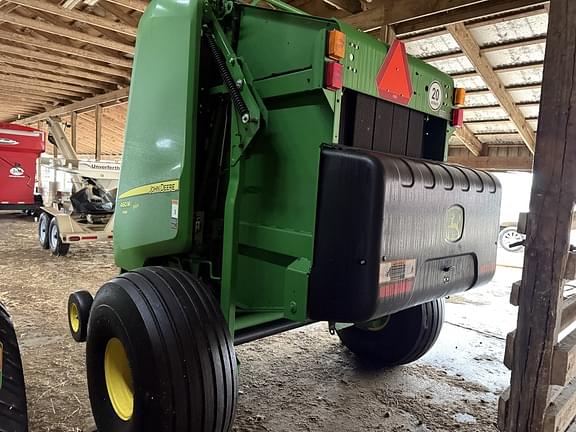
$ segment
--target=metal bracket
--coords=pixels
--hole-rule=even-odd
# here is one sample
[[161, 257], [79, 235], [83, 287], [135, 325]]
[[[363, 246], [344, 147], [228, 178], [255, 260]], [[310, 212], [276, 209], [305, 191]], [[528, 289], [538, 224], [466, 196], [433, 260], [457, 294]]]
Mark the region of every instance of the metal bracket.
[[249, 146], [260, 127], [260, 123], [267, 121], [267, 111], [253, 84], [253, 79], [249, 70], [240, 57], [234, 52], [224, 31], [211, 8], [209, 6], [205, 12], [207, 23], [206, 31], [211, 31], [213, 39], [225, 62], [225, 66], [231, 79], [229, 84], [236, 86], [230, 95], [236, 98], [234, 102], [237, 130], [233, 132], [240, 139], [232, 140], [231, 157], [231, 165], [236, 165]]

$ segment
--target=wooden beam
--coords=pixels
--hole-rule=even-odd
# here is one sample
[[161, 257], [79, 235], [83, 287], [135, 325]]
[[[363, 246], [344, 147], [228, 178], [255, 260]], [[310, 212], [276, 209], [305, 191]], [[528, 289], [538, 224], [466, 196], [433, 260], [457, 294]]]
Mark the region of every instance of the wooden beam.
[[576, 331], [573, 331], [555, 346], [553, 357], [553, 363], [551, 371], [551, 384], [554, 385], [564, 386], [574, 379], [576, 376]]
[[102, 47], [128, 54], [134, 54], [134, 46], [118, 42], [105, 38], [90, 35], [86, 33], [70, 29], [66, 27], [56, 25], [25, 17], [3, 12], [0, 12], [0, 21], [2, 21], [21, 26], [64, 37], [93, 45]]
[[66, 9], [60, 6], [45, 1], [33, 0], [8, 0], [12, 3], [29, 8], [42, 11], [65, 18], [76, 21], [85, 23], [100, 28], [108, 29], [118, 33], [124, 34], [136, 37], [136, 28], [126, 25], [126, 24], [113, 21], [95, 15], [73, 10]]
[[463, 143], [474, 156], [478, 156], [482, 155], [484, 150], [483, 145], [478, 139], [470, 130], [465, 124], [463, 127], [456, 129], [455, 133], [455, 137]]
[[72, 112], [71, 115], [71, 144], [74, 150], [78, 149], [77, 148], [77, 119], [78, 115], [76, 112]]
[[534, 154], [536, 142], [535, 132], [527, 122], [523, 114], [509, 94], [506, 92], [505, 87], [492, 67], [485, 58], [480, 54], [480, 48], [470, 32], [463, 24], [459, 23], [454, 25], [448, 26], [448, 30], [471, 62], [508, 115], [516, 127], [530, 151]]
[[359, 0], [322, 0], [325, 2], [336, 8], [352, 13], [358, 13], [362, 11], [362, 6]]
[[506, 12], [514, 11], [541, 5], [548, 3], [547, 1], [539, 0], [509, 0], [505, 1], [499, 0], [489, 0], [479, 3], [473, 4], [423, 17], [396, 24], [396, 32], [400, 35], [404, 35], [409, 33], [423, 31], [458, 23], [473, 19], [479, 19]]
[[0, 73], [0, 80], [9, 82], [27, 84], [32, 86], [36, 86], [49, 89], [59, 94], [75, 96], [84, 96], [91, 95], [95, 92], [86, 88], [58, 82], [48, 81], [42, 79], [23, 77], [14, 73], [19, 73], [17, 68], [13, 68], [5, 65], [0, 70], [7, 73]]
[[[4, 30], [0, 30], [0, 39], [4, 39], [10, 42], [17, 42], [22, 44], [29, 45], [48, 50], [71, 55], [82, 58], [94, 60], [127, 68], [132, 68], [132, 61], [128, 59], [120, 57], [112, 56], [84, 49], [77, 48], [70, 45], [58, 43], [20, 34], [15, 32], [9, 32]], [[89, 62], [84, 62], [83, 68], [89, 70], [125, 77], [130, 74], [125, 70], [120, 70], [106, 66], [102, 66]], [[38, 54], [39, 58], [45, 57], [46, 53], [31, 51], [34, 55]]]
[[91, 110], [97, 105], [101, 105], [119, 100], [120, 99], [127, 98], [129, 93], [129, 88], [126, 87], [115, 91], [90, 98], [48, 111], [22, 120], [18, 123], [25, 124], [30, 124], [40, 120], [44, 120], [48, 117], [53, 117], [60, 116], [74, 112], [79, 112]]
[[[554, 348], [560, 324], [560, 308], [563, 292], [563, 278], [568, 252], [573, 207], [576, 200], [576, 183], [573, 178], [576, 167], [576, 113], [571, 109], [576, 98], [576, 28], [573, 24], [576, 20], [576, 3], [571, 0], [552, 0], [551, 4], [538, 135], [538, 144], [535, 156], [533, 185], [528, 220], [522, 284], [519, 294], [518, 326], [516, 336], [506, 432], [543, 432], [545, 413], [547, 425], [551, 417], [562, 432], [559, 410], [553, 413], [546, 409]], [[571, 402], [576, 393], [573, 386], [569, 390]], [[556, 407], [568, 406], [567, 402]]]
[[[5, 73], [40, 79], [61, 84], [69, 85], [71, 89], [76, 89], [87, 92], [92, 93], [100, 89], [112, 89], [109, 85], [102, 83], [96, 83], [82, 79], [73, 77], [65, 76], [55, 73], [49, 73], [36, 70], [31, 70], [25, 67], [15, 67], [11, 65], [12, 61], [8, 60], [0, 54], [0, 64], [2, 64], [1, 70]], [[51, 69], [43, 69], [47, 71]]]
[[106, 1], [131, 9], [141, 12], [144, 12], [147, 6], [148, 6], [148, 2], [147, 1], [139, 0], [106, 0]]
[[[536, 83], [534, 84], [526, 84], [510, 86], [505, 86], [505, 90], [509, 92], [521, 91], [530, 90], [541, 90], [541, 83]], [[467, 90], [467, 95], [474, 95], [491, 94], [491, 91], [488, 89], [474, 89], [472, 90]]]
[[120, 7], [113, 3], [103, 1], [98, 3], [98, 6], [105, 10], [107, 12], [126, 24], [135, 28], [137, 28], [139, 23], [139, 18], [136, 17], [127, 13]]
[[574, 419], [576, 412], [576, 380], [563, 388], [559, 394], [554, 397], [550, 402], [550, 404], [546, 410], [544, 424], [541, 430], [543, 432], [565, 432]]
[[482, 3], [486, 0], [431, 0], [427, 1], [417, 0], [405, 0], [401, 1], [391, 0], [385, 0], [380, 7], [376, 7], [363, 12], [346, 17], [343, 21], [351, 25], [363, 30], [379, 27], [383, 25], [395, 24], [404, 21], [430, 15], [464, 6]]
[[[521, 71], [531, 69], [543, 69], [543, 62], [536, 61], [538, 62], [533, 62], [515, 65], [509, 65], [492, 68], [493, 72], [497, 74], [502, 73]], [[469, 78], [477, 76], [482, 76], [480, 72], [476, 70], [472, 71], [453, 73], [449, 75], [454, 79], [458, 79]]]
[[95, 111], [95, 138], [96, 136], [95, 143], [95, 158], [98, 162], [101, 158], [102, 154], [102, 105], [98, 104]]
[[[510, 49], [541, 44], [545, 44], [546, 40], [546, 37], [538, 36], [536, 37], [528, 38], [516, 41], [501, 43], [479, 48], [482, 55], [491, 52], [497, 52]], [[429, 56], [417, 57], [427, 62], [447, 60], [465, 56], [465, 54], [461, 51], [457, 51], [448, 53]]]
[[493, 171], [506, 171], [510, 170], [521, 171], [531, 171], [532, 167], [532, 159], [529, 157], [507, 157], [489, 156], [467, 157], [462, 157], [448, 156], [448, 162], [451, 163], [458, 164], [484, 170]]
[[74, 77], [74, 81], [70, 82], [80, 83], [75, 78], [85, 78], [92, 87], [106, 87], [112, 84], [117, 85], [125, 81], [120, 79], [75, 69], [71, 69], [50, 63], [45, 63], [38, 61], [32, 61], [9, 55], [3, 55], [6, 51], [2, 49], [3, 44], [0, 44], [0, 52], [4, 53], [0, 55], [0, 62], [22, 67], [26, 68], [31, 72], [36, 72], [32, 70], [48, 71], [56, 77], [64, 79], [70, 79], [67, 77]]
[[[500, 105], [496, 105], [492, 104], [490, 105], [468, 105], [461, 108], [467, 111], [483, 111], [496, 109], [503, 107]], [[524, 102], [520, 103], [516, 103], [516, 107], [535, 108], [540, 106], [539, 102]]]
[[571, 325], [576, 319], [576, 296], [572, 296], [565, 300], [564, 299], [561, 315], [561, 322], [560, 327], [561, 331], [562, 331]]
[[[512, 20], [534, 16], [538, 15], [547, 14], [546, 10], [543, 8], [538, 8], [534, 9], [528, 9], [525, 11], [505, 13], [499, 14], [492, 18], [488, 18], [472, 22], [467, 23], [467, 27], [470, 29], [478, 28], [502, 22], [504, 20]], [[448, 33], [445, 29], [441, 29], [437, 30], [424, 31], [414, 34], [404, 35], [400, 37], [403, 41], [408, 42], [420, 40], [445, 35]]]

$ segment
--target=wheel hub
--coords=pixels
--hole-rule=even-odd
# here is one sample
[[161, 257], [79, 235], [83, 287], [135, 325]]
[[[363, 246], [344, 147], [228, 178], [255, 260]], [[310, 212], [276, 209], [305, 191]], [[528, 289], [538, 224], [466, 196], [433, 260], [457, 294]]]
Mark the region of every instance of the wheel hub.
[[70, 324], [73, 331], [76, 333], [79, 331], [80, 327], [79, 311], [77, 306], [76, 304], [72, 304], [70, 308], [69, 315]]
[[113, 338], [108, 341], [104, 358], [105, 379], [109, 398], [113, 408], [117, 416], [124, 421], [128, 421], [132, 418], [134, 407], [134, 398], [132, 376], [131, 370], [127, 355], [122, 343], [118, 338]]

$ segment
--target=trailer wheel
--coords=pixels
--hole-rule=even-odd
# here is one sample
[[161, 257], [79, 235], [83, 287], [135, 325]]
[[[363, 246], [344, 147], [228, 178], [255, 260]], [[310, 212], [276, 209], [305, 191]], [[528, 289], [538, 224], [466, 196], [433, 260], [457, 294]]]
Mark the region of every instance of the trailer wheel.
[[20, 353], [15, 332], [12, 323], [8, 314], [0, 303], [0, 366], [0, 374], [1, 378], [0, 391], [0, 432], [28, 432], [28, 427], [27, 406], [24, 377]]
[[343, 344], [359, 357], [378, 367], [391, 367], [410, 363], [420, 358], [430, 350], [436, 341], [440, 333], [444, 318], [444, 299], [438, 299], [396, 313], [384, 318], [342, 329], [337, 332]]
[[58, 256], [65, 256], [68, 252], [71, 244], [62, 242], [60, 235], [58, 224], [56, 218], [52, 218], [50, 222], [49, 229], [49, 246], [51, 251], [53, 255]]
[[68, 318], [69, 328], [73, 339], [77, 342], [85, 342], [86, 340], [89, 317], [93, 300], [92, 295], [86, 291], [80, 291], [70, 294], [68, 302]]
[[122, 274], [104, 285], [96, 295], [89, 318], [87, 348], [87, 367], [88, 385], [93, 414], [99, 432], [163, 432], [184, 431], [207, 432], [227, 432], [231, 430], [235, 412], [237, 393], [237, 366], [233, 342], [216, 300], [204, 285], [189, 273], [162, 267], [148, 267]]
[[50, 216], [46, 212], [42, 212], [39, 218], [38, 227], [38, 236], [40, 245], [43, 249], [47, 249], [50, 247], [49, 240]]
[[500, 231], [498, 238], [499, 243], [502, 248], [509, 252], [519, 252], [523, 250], [524, 246], [520, 245], [512, 247], [510, 245], [523, 241], [525, 239], [525, 235], [518, 233], [517, 228], [515, 227], [506, 227]]

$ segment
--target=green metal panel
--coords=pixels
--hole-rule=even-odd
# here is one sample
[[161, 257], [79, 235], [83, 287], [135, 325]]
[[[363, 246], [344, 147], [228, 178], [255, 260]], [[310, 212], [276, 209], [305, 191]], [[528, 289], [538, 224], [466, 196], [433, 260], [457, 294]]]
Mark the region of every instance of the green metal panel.
[[[341, 29], [346, 35], [346, 54], [342, 62], [344, 69], [344, 86], [379, 98], [376, 85], [376, 78], [388, 52], [388, 46], [372, 37], [346, 24], [340, 24]], [[449, 120], [451, 119], [451, 115], [454, 87], [452, 78], [424, 62], [408, 55], [408, 60], [413, 88], [413, 94], [408, 106], [413, 109]], [[430, 85], [435, 82], [439, 83], [444, 93], [442, 106], [437, 110], [432, 109], [428, 102], [428, 92]]]
[[153, 0], [140, 21], [129, 102], [125, 145], [119, 189], [118, 209], [115, 220], [115, 236], [116, 262], [121, 268], [130, 269], [144, 265], [148, 258], [179, 253], [188, 249], [192, 238], [192, 227], [194, 179], [193, 174], [196, 126], [196, 109], [199, 84], [199, 51], [203, 2], [196, 0]]
[[[242, 23], [239, 33], [238, 54], [249, 67], [254, 80], [254, 85], [267, 108], [268, 118], [265, 127], [253, 141], [242, 166], [242, 181], [238, 201], [238, 232], [235, 274], [231, 282], [232, 287], [231, 300], [238, 311], [279, 312], [285, 317], [302, 321], [306, 320], [306, 306], [308, 278], [313, 252], [319, 162], [321, 145], [333, 142], [334, 111], [322, 89], [326, 38], [326, 30], [334, 27], [334, 23], [328, 20], [249, 7], [242, 7]], [[275, 54], [274, 59], [262, 54], [267, 52]], [[262, 30], [267, 35], [261, 38]]]

